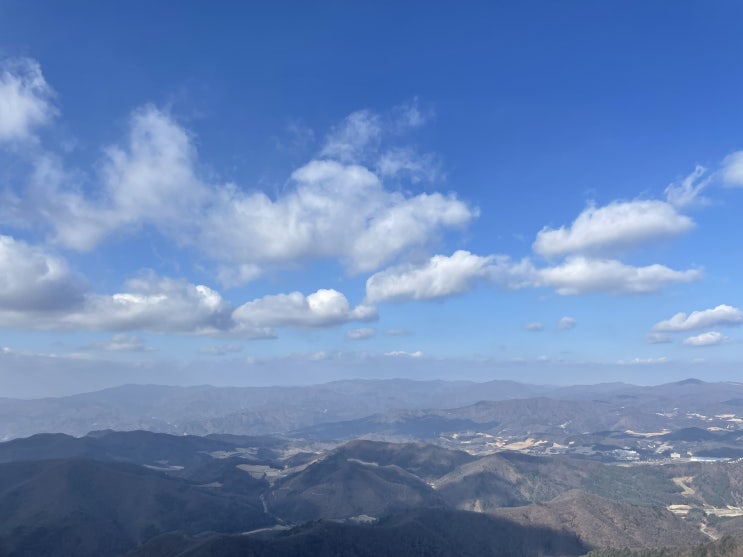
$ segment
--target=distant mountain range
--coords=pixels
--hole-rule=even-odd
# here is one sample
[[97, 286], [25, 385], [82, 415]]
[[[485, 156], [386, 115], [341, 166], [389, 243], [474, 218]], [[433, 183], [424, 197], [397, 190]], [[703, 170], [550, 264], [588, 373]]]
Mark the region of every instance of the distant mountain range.
[[655, 548], [659, 555], [737, 555], [742, 546], [734, 537], [743, 535], [743, 462], [735, 454], [743, 452], [743, 384], [687, 381], [651, 387], [614, 384], [557, 388], [502, 382], [479, 384], [462, 382], [346, 381], [308, 388], [242, 389], [129, 386], [71, 397], [23, 401], [0, 399], [0, 426], [8, 440], [0, 443], [0, 556], [91, 556], [368, 555], [530, 555], [579, 556], [590, 552], [609, 557]]
[[[534, 428], [556, 427], [567, 422], [573, 432], [596, 431], [596, 420], [600, 420], [603, 428], [663, 427], [667, 421], [659, 412], [696, 412], [704, 415], [721, 411], [742, 411], [743, 383], [707, 383], [694, 379], [652, 387], [644, 387], [615, 383], [588, 386], [554, 387], [522, 384], [510, 381], [494, 381], [483, 383], [458, 381], [364, 380], [340, 381], [315, 386], [242, 388], [222, 387], [173, 387], [150, 385], [130, 385], [66, 397], [25, 400], [0, 398], [0, 441], [42, 432], [56, 432], [78, 435], [101, 429], [130, 430], [138, 429], [175, 434], [207, 435], [211, 432], [256, 435], [298, 432], [303, 436], [351, 438], [366, 433], [392, 433], [417, 438], [434, 435], [443, 430], [461, 430], [473, 425], [518, 420], [523, 427], [525, 419], [532, 418]], [[686, 425], [697, 425], [692, 419]]]

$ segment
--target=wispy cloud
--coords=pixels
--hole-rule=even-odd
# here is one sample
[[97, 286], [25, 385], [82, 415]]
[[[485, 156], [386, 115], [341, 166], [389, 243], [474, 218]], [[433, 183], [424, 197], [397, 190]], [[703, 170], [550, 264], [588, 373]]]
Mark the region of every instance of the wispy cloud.
[[650, 332], [646, 337], [646, 341], [651, 344], [665, 344], [673, 342], [673, 341], [670, 335], [664, 333]]
[[389, 336], [407, 336], [412, 334], [412, 331], [402, 328], [392, 328], [385, 331], [385, 334]]
[[351, 330], [346, 333], [346, 337], [351, 340], [362, 340], [371, 338], [375, 336], [376, 330], [372, 328], [361, 328], [357, 329]]
[[148, 346], [142, 338], [137, 336], [125, 334], [116, 334], [107, 341], [98, 344], [93, 347], [95, 348], [111, 352], [149, 352], [157, 350], [154, 347]]
[[723, 160], [721, 172], [723, 182], [726, 186], [733, 187], [743, 187], [743, 151], [738, 151], [729, 155]]
[[216, 345], [212, 345], [201, 348], [200, 351], [203, 353], [215, 356], [219, 356], [238, 353], [243, 351], [244, 347], [242, 345], [234, 344], [220, 344]]
[[404, 351], [396, 350], [398, 351], [392, 351], [385, 353], [385, 356], [392, 357], [415, 358], [422, 358], [424, 355], [422, 351], [416, 351], [412, 352]]
[[668, 185], [665, 190], [667, 201], [674, 206], [680, 208], [707, 203], [707, 199], [701, 196], [701, 192], [711, 183], [711, 177], [705, 177], [706, 171], [704, 167], [698, 165], [693, 172], [684, 178]]
[[35, 129], [51, 120], [57, 111], [52, 103], [53, 91], [44, 78], [40, 66], [36, 61], [26, 58], [17, 58], [4, 61], [0, 63], [0, 142], [27, 140], [31, 138]]

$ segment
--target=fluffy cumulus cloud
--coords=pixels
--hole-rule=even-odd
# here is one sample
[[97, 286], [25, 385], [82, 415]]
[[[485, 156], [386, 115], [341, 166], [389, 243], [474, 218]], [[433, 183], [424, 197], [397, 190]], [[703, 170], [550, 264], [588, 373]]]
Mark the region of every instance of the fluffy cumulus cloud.
[[39, 157], [31, 185], [32, 201], [46, 217], [55, 231], [55, 241], [66, 247], [78, 250], [89, 250], [95, 247], [107, 236], [119, 230], [132, 231], [150, 223], [182, 239], [195, 232], [195, 226], [208, 198], [208, 190], [197, 178], [194, 169], [196, 154], [190, 135], [167, 114], [150, 105], [134, 112], [130, 120], [130, 130], [126, 145], [108, 147], [96, 178], [100, 183], [100, 193], [96, 197], [86, 196], [77, 183], [79, 176], [64, 169], [58, 159], [49, 154]]
[[721, 326], [724, 325], [740, 325], [743, 321], [743, 312], [739, 309], [732, 306], [722, 304], [711, 309], [695, 311], [689, 314], [681, 312], [676, 314], [669, 319], [656, 323], [651, 329], [655, 332], [671, 332], [696, 330]]
[[737, 151], [727, 156], [723, 161], [721, 172], [722, 178], [725, 185], [733, 187], [743, 187], [743, 151]]
[[452, 195], [422, 193], [412, 196], [386, 190], [377, 176], [363, 166], [342, 164], [336, 161], [312, 161], [292, 174], [294, 189], [275, 200], [260, 192], [246, 193], [236, 188], [222, 188], [212, 208], [204, 217], [201, 243], [222, 260], [266, 264], [285, 264], [308, 258], [336, 258], [344, 261], [353, 272], [369, 271], [389, 262], [407, 249], [427, 244], [441, 230], [466, 226], [478, 212]]
[[48, 253], [41, 248], [16, 240], [9, 236], [0, 235], [0, 311], [37, 313], [62, 311], [78, 307], [83, 303], [85, 287], [81, 279], [72, 272], [64, 259]]
[[716, 331], [710, 331], [689, 337], [683, 341], [684, 346], [701, 347], [713, 346], [728, 343], [729, 338]]
[[291, 327], [313, 327], [337, 325], [351, 321], [369, 321], [377, 318], [376, 309], [367, 305], [360, 305], [352, 309], [344, 294], [332, 289], [322, 289], [306, 296], [299, 292], [293, 292], [289, 294], [269, 295], [246, 303], [237, 308], [231, 316], [236, 322], [238, 331], [245, 328], [249, 330], [264, 326]]
[[660, 264], [638, 267], [627, 265], [617, 260], [593, 259], [579, 256], [569, 258], [560, 265], [535, 270], [535, 285], [554, 287], [559, 295], [577, 295], [601, 292], [615, 294], [643, 294], [655, 292], [670, 284], [695, 281], [701, 278], [701, 272], [693, 269], [681, 271], [674, 270]]
[[[148, 272], [126, 282], [121, 292], [106, 294], [90, 292], [63, 259], [7, 236], [0, 236], [0, 319], [3, 325], [29, 329], [108, 331], [147, 331], [161, 333], [209, 335], [248, 338], [272, 338], [276, 336], [275, 327], [328, 327], [352, 321], [369, 321], [377, 318], [376, 310], [372, 306], [362, 305], [352, 308], [343, 294], [333, 289], [319, 290], [307, 296], [297, 292], [267, 296], [245, 303], [236, 309], [217, 292], [205, 285], [195, 285], [186, 281], [164, 277]], [[116, 336], [103, 349], [121, 351], [138, 349], [138, 341], [133, 336]]]
[[366, 281], [366, 298], [373, 303], [383, 301], [424, 300], [448, 297], [471, 290], [477, 283], [490, 280], [492, 257], [481, 257], [461, 249], [450, 256], [436, 255], [422, 265], [402, 265], [374, 274]]
[[540, 322], [532, 322], [524, 325], [524, 329], [531, 332], [540, 332], [544, 330], [544, 324]]
[[205, 286], [195, 286], [183, 281], [163, 278], [150, 274], [128, 281], [124, 292], [108, 295], [91, 293], [81, 280], [71, 271], [63, 258], [51, 255], [42, 249], [6, 236], [0, 236], [0, 315], [5, 325], [30, 328], [57, 329], [110, 330], [114, 331], [145, 330], [164, 332], [205, 332], [225, 329], [230, 321], [230, 309], [217, 293]]
[[193, 285], [186, 281], [160, 277], [153, 274], [147, 274], [126, 282], [125, 291], [111, 295], [89, 294], [82, 309], [77, 312], [72, 312], [61, 319], [61, 323], [70, 328], [90, 330], [109, 330], [124, 331], [143, 330], [167, 333], [186, 333], [203, 334], [216, 333], [229, 328], [231, 308], [217, 292], [204, 285]]
[[[23, 227], [27, 233], [38, 233], [42, 225], [55, 246], [80, 251], [93, 250], [111, 236], [134, 235], [150, 227], [179, 247], [197, 251], [213, 264], [215, 277], [227, 286], [243, 285], [274, 269], [296, 269], [298, 264], [315, 260], [337, 261], [351, 274], [368, 273], [365, 301], [354, 308], [342, 293], [332, 289], [266, 295], [253, 301], [230, 303], [210, 287], [147, 273], [129, 281], [116, 293], [91, 293], [61, 257], [8, 236], [0, 236], [0, 316], [4, 325], [34, 328], [127, 332], [136, 331], [257, 338], [275, 337], [277, 327], [325, 327], [377, 319], [375, 304], [387, 301], [440, 299], [465, 293], [482, 284], [496, 284], [505, 288], [553, 288], [559, 295], [645, 293], [700, 278], [700, 270], [674, 270], [659, 264], [636, 267], [609, 257], [655, 240], [675, 237], [694, 228], [694, 222], [679, 210], [695, 202], [707, 184], [702, 167], [666, 189], [666, 200], [617, 201], [601, 207], [589, 206], [568, 226], [541, 229], [533, 245], [534, 253], [551, 259], [546, 264], [528, 256], [518, 262], [505, 255], [481, 256], [462, 250], [420, 261], [419, 257], [453, 230], [462, 229], [478, 216], [478, 210], [451, 193], [409, 191], [399, 186], [441, 178], [439, 159], [398, 142], [430, 118], [415, 101], [382, 114], [366, 109], [351, 114], [328, 134], [314, 159], [293, 171], [281, 192], [273, 195], [236, 184], [212, 183], [202, 173], [193, 135], [166, 111], [147, 105], [132, 112], [126, 137], [119, 143], [107, 147], [91, 172], [66, 167], [64, 158], [37, 145], [27, 153], [34, 170], [23, 185], [10, 185], [0, 205], [4, 225]], [[33, 138], [34, 131], [55, 115], [52, 93], [35, 61], [17, 60], [0, 67], [0, 142]], [[724, 161], [723, 177], [727, 183], [743, 185], [743, 157], [737, 152]], [[707, 321], [698, 327], [721, 324], [722, 306], [715, 308], [717, 318], [679, 315], [668, 321]], [[134, 336], [113, 338], [110, 346], [135, 347]], [[372, 329], [349, 331], [348, 338], [366, 338]]]
[[561, 227], [557, 229], [545, 228], [539, 232], [533, 246], [535, 252], [546, 257], [563, 256], [569, 254], [581, 254], [597, 256], [612, 254], [644, 244], [648, 242], [677, 236], [692, 229], [694, 224], [690, 217], [681, 214], [669, 203], [657, 200], [614, 202], [602, 207], [589, 206], [575, 220], [570, 227]]
[[24, 58], [8, 60], [0, 64], [0, 142], [20, 140], [25, 140], [31, 137], [35, 128], [48, 122], [54, 115], [56, 111], [51, 102], [52, 91], [44, 78], [39, 65], [36, 61]]
[[[9, 197], [5, 214], [14, 212], [17, 220], [41, 220], [52, 226], [56, 243], [77, 250], [91, 250], [113, 233], [134, 233], [146, 224], [157, 228], [180, 244], [197, 247], [203, 254], [222, 263], [218, 271], [225, 284], [232, 285], [257, 278], [266, 266], [292, 266], [298, 261], [320, 258], [341, 260], [353, 273], [373, 270], [387, 264], [410, 249], [430, 244], [445, 230], [465, 227], [479, 212], [452, 194], [432, 193], [409, 194], [386, 188], [378, 174], [354, 161], [360, 157], [343, 154], [355, 150], [339, 146], [348, 142], [364, 150], [372, 140], [375, 119], [372, 113], [358, 113], [332, 136], [324, 153], [337, 159], [313, 160], [292, 173], [288, 190], [274, 199], [260, 191], [243, 189], [233, 184], [208, 184], [197, 175], [198, 158], [191, 134], [166, 113], [150, 105], [133, 112], [126, 143], [108, 147], [93, 179], [97, 181], [95, 197], [81, 187], [81, 173], [67, 170], [60, 159], [49, 153], [39, 154], [25, 199], [20, 195]], [[426, 161], [404, 150], [390, 151], [383, 160], [384, 173], [406, 174], [412, 182], [431, 174]]]
[[701, 279], [701, 271], [694, 269], [678, 271], [659, 264], [640, 267], [625, 264], [617, 260], [572, 256], [555, 266], [537, 267], [529, 258], [514, 262], [506, 256], [478, 256], [466, 251], [457, 251], [452, 256], [436, 255], [425, 263], [416, 265], [410, 264], [397, 266], [374, 274], [367, 280], [366, 293], [370, 303], [385, 301], [422, 300], [448, 297], [469, 291], [481, 283], [488, 284], [493, 283], [505, 289], [544, 288], [554, 288], [559, 295], [570, 296], [598, 293], [619, 294], [645, 294], [655, 292], [672, 284], [689, 282]]
[[557, 331], [566, 331], [575, 328], [577, 321], [573, 318], [568, 316], [564, 316], [558, 321], [557, 326]]

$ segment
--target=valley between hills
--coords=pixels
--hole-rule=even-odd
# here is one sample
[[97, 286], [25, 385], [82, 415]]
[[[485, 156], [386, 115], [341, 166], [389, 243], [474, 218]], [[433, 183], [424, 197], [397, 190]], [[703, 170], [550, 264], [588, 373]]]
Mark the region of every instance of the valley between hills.
[[346, 381], [301, 388], [243, 388], [128, 386], [70, 397], [29, 400], [0, 398], [0, 556], [77, 555], [179, 556], [224, 555], [495, 555], [613, 556], [626, 555], [743, 555], [743, 456], [743, 384], [690, 380], [650, 387], [617, 384], [565, 387], [535, 386], [503, 381], [487, 382]]

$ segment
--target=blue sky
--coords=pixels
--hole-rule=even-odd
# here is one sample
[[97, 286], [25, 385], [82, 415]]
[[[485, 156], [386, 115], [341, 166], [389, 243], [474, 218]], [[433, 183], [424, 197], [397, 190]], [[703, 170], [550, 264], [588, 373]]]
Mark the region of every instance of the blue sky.
[[626, 381], [648, 384], [687, 377], [736, 380], [743, 361], [743, 313], [740, 209], [743, 205], [743, 59], [742, 8], [739, 2], [473, 2], [464, 7], [434, 2], [292, 2], [207, 4], [203, 2], [2, 2], [0, 15], [0, 396], [34, 396], [73, 392], [132, 382], [183, 384], [289, 384], [357, 377], [512, 379], [547, 383]]

